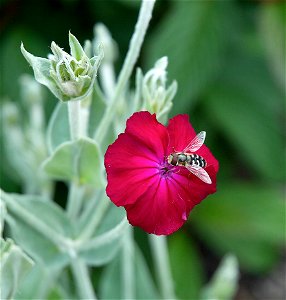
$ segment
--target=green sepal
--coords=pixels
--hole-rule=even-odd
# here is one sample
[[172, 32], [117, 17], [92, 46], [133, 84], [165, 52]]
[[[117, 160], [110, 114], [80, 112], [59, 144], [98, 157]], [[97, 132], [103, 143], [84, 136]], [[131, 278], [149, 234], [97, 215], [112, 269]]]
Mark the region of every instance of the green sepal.
[[71, 52], [71, 54], [76, 60], [80, 60], [83, 56], [87, 56], [86, 55], [82, 47], [79, 42], [74, 35], [69, 32], [69, 44]]
[[52, 62], [48, 59], [40, 57], [37, 57], [28, 52], [24, 47], [23, 43], [21, 43], [21, 51], [23, 55], [28, 62], [32, 67], [34, 72], [35, 79], [41, 84], [42, 84], [49, 88], [52, 93], [58, 98], [60, 99], [61, 96], [58, 88], [56, 84], [50, 75], [51, 63]]

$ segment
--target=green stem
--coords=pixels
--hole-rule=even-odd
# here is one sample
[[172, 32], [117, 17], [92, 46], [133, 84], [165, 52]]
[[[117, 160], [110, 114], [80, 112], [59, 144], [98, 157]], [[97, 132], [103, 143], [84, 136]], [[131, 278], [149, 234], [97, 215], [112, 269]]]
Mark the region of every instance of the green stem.
[[115, 240], [121, 237], [124, 233], [129, 223], [128, 223], [126, 216], [120, 223], [113, 228], [107, 232], [97, 237], [92, 239], [85, 242], [81, 240], [79, 240], [75, 241], [75, 245], [77, 249], [82, 250], [88, 250], [93, 249], [93, 250], [100, 247], [111, 243]]
[[143, 0], [140, 10], [138, 20], [136, 24], [134, 33], [130, 42], [129, 49], [119, 76], [115, 91], [111, 100], [95, 133], [94, 139], [100, 144], [101, 144], [109, 128], [110, 123], [113, 121], [116, 111], [115, 107], [118, 100], [123, 93], [138, 57], [148, 26], [150, 20], [152, 15], [152, 11], [156, 0]]
[[[68, 104], [69, 127], [70, 131], [71, 141], [75, 141], [81, 137], [86, 135], [85, 131], [87, 126], [86, 124], [88, 121], [89, 116], [88, 112], [88, 108], [84, 107], [84, 108], [80, 107], [83, 100], [79, 101], [69, 101]], [[72, 219], [76, 218], [81, 208], [83, 195], [84, 195], [84, 187], [79, 186], [77, 183], [71, 181], [69, 189], [69, 194], [67, 208], [67, 212], [68, 216]], [[86, 98], [87, 103], [89, 99]]]
[[122, 250], [122, 258], [121, 262], [122, 276], [122, 281], [123, 285], [122, 287], [123, 295], [123, 299], [135, 299], [135, 269], [134, 248], [133, 229], [130, 225], [129, 227], [125, 233]]
[[69, 124], [71, 140], [77, 140], [81, 135], [81, 114], [80, 101], [68, 101], [68, 108]]
[[70, 183], [69, 191], [67, 207], [67, 214], [72, 220], [76, 219], [78, 215], [81, 208], [82, 200], [85, 190], [86, 189], [82, 186], [79, 186], [77, 183], [73, 182]]
[[174, 292], [174, 288], [173, 283], [169, 261], [167, 243], [165, 236], [160, 236], [150, 235], [150, 241], [152, 253], [154, 261], [156, 268], [155, 268], [161, 294], [164, 299], [176, 299]]
[[75, 282], [77, 287], [78, 293], [81, 299], [96, 299], [96, 298], [90, 278], [88, 270], [88, 268], [83, 260], [77, 257], [74, 257], [71, 261], [71, 268]]
[[89, 223], [91, 217], [94, 213], [98, 204], [98, 202], [101, 197], [103, 193], [103, 191], [94, 190], [86, 199], [85, 203], [84, 204], [83, 210], [78, 220], [79, 228], [82, 228], [84, 225], [85, 227], [87, 223]]
[[92, 215], [88, 223], [84, 228], [79, 237], [79, 240], [84, 241], [88, 240], [93, 234], [97, 227], [100, 223], [105, 213], [109, 206], [110, 202], [105, 195], [100, 199], [99, 198], [100, 201], [96, 207], [96, 209], [94, 213]]

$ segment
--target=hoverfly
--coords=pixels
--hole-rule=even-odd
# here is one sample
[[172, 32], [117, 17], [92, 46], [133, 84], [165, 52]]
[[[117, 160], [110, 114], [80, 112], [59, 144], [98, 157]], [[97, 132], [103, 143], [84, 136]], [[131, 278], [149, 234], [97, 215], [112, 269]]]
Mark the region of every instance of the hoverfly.
[[180, 152], [174, 152], [169, 155], [167, 159], [168, 163], [174, 166], [184, 166], [192, 173], [204, 182], [208, 184], [212, 183], [211, 179], [208, 174], [204, 168], [208, 165], [205, 159], [199, 155], [194, 153], [195, 152], [200, 149], [204, 142], [206, 135], [206, 131], [202, 131], [197, 134], [195, 138]]

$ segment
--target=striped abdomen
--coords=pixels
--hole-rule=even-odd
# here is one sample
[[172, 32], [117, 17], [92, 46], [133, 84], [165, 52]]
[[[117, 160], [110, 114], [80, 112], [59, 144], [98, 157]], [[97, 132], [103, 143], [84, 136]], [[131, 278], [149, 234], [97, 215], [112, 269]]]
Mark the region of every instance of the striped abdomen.
[[173, 153], [169, 155], [168, 160], [169, 163], [175, 166], [186, 166], [184, 165], [198, 166], [204, 168], [207, 166], [206, 162], [204, 158], [197, 154], [193, 154], [177, 153]]
[[191, 155], [187, 155], [187, 160], [188, 164], [192, 165], [196, 165], [201, 167], [204, 168], [206, 167], [206, 162], [204, 158], [199, 155], [195, 154], [189, 154]]

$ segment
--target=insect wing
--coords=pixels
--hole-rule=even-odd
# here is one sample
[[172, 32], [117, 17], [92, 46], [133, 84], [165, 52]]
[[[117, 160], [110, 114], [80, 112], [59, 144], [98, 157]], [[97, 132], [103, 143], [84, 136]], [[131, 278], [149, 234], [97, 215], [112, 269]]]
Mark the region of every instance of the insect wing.
[[198, 166], [194, 166], [186, 165], [186, 168], [192, 173], [204, 182], [211, 185], [212, 181], [207, 172], [202, 168]]
[[201, 132], [197, 134], [195, 138], [190, 142], [182, 152], [184, 153], [188, 153], [190, 152], [192, 153], [197, 151], [203, 144], [205, 140], [206, 134], [206, 132], [205, 131], [201, 131]]

